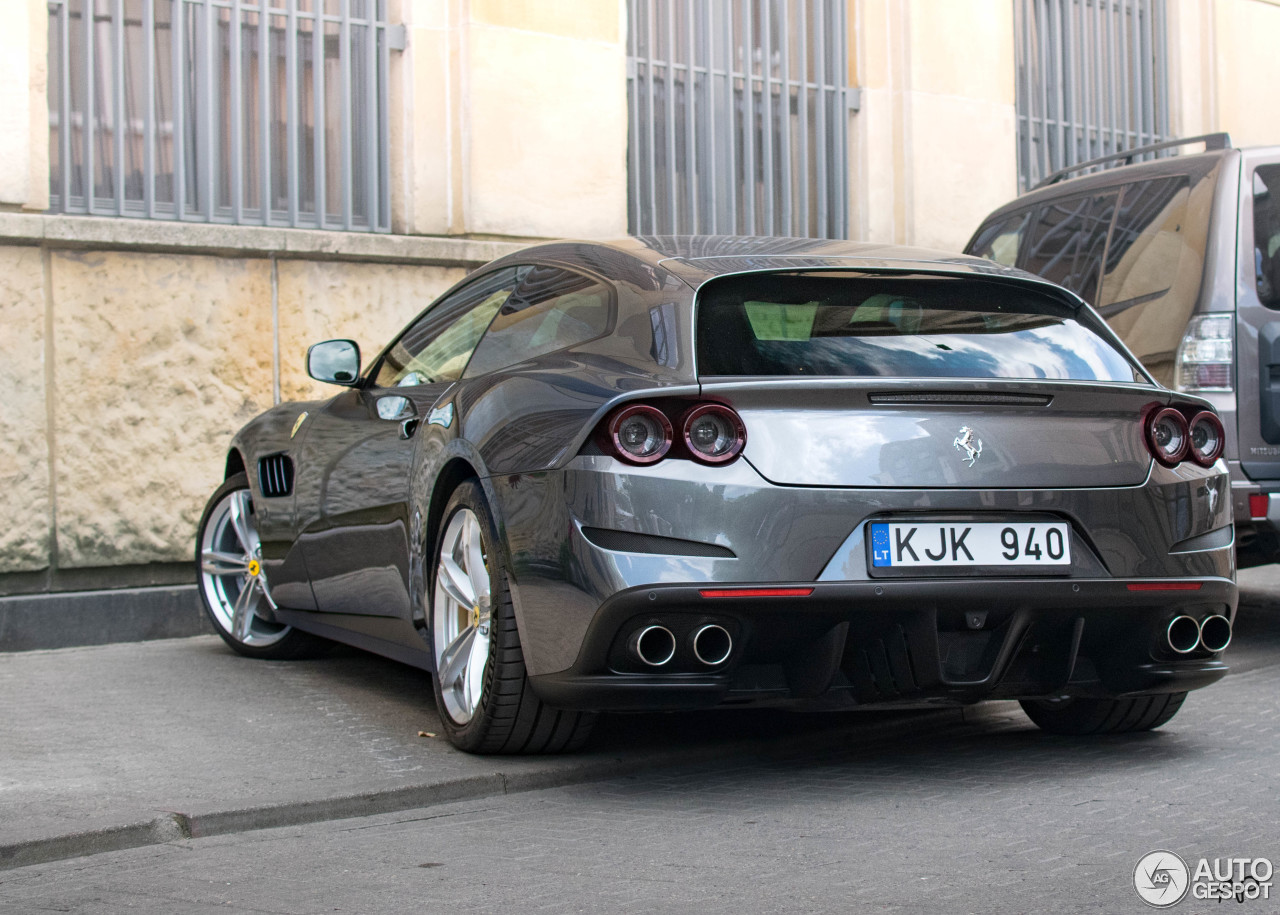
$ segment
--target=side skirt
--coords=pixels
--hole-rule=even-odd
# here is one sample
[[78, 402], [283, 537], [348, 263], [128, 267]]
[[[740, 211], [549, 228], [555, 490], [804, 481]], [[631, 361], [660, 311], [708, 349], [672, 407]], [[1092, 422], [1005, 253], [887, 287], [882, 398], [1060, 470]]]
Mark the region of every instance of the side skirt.
[[274, 615], [277, 620], [312, 634], [380, 655], [430, 672], [433, 668], [433, 659], [429, 649], [417, 632], [405, 621], [400, 619], [345, 615], [278, 608]]

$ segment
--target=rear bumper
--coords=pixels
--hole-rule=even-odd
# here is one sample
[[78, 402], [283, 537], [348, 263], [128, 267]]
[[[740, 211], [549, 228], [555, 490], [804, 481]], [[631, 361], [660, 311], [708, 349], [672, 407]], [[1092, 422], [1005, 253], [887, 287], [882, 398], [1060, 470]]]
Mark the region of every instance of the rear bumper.
[[[1199, 620], [1217, 612], [1234, 621], [1238, 590], [1228, 578], [1182, 579], [1197, 590], [1132, 590], [1150, 580], [1108, 579], [900, 580], [780, 583], [776, 586], [812, 591], [799, 597], [705, 597], [708, 585], [670, 584], [636, 588], [612, 596], [595, 614], [576, 662], [568, 670], [532, 677], [533, 688], [544, 701], [561, 708], [608, 710], [674, 710], [747, 703], [876, 708], [965, 704], [985, 699], [1060, 696], [1112, 697], [1191, 690], [1213, 683], [1227, 673], [1220, 654], [1200, 648], [1181, 656], [1168, 649], [1162, 638], [1170, 620], [1183, 613]], [[629, 636], [647, 625], [664, 625], [676, 636], [676, 656], [660, 669], [649, 668], [628, 654]], [[725, 627], [734, 639], [728, 661], [714, 667], [698, 662], [690, 647], [691, 634], [710, 622]]]
[[1155, 465], [1142, 486], [1115, 489], [993, 490], [945, 488], [927, 490], [847, 489], [773, 486], [744, 459], [716, 468], [673, 459], [650, 467], [625, 467], [608, 458], [579, 456], [563, 471], [487, 479], [510, 551], [513, 599], [530, 676], [567, 673], [575, 664], [601, 607], [623, 594], [663, 583], [731, 584], [789, 582], [845, 588], [845, 610], [861, 603], [877, 582], [864, 539], [869, 521], [899, 518], [1048, 519], [1069, 523], [1073, 532], [1069, 583], [1136, 578], [1231, 578], [1235, 571], [1226, 474], [1185, 464], [1173, 470]]
[[1243, 568], [1273, 562], [1280, 558], [1280, 480], [1254, 479], [1246, 474], [1243, 465], [1236, 461], [1230, 461], [1231, 487], [1238, 565]]
[[[1245, 507], [1236, 513], [1235, 526], [1238, 566], [1242, 568], [1275, 562], [1280, 556], [1280, 492], [1267, 492], [1254, 484], [1241, 500], [1238, 490], [1237, 498]], [[1252, 513], [1258, 508], [1258, 496], [1264, 501], [1262, 506], [1265, 510], [1256, 514]]]

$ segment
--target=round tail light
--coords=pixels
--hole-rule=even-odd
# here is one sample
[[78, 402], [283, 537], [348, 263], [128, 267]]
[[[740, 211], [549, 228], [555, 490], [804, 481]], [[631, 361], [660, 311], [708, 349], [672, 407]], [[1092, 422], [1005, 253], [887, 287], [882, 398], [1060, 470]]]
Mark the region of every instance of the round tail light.
[[1146, 429], [1147, 444], [1156, 460], [1166, 466], [1175, 466], [1187, 455], [1190, 437], [1188, 424], [1185, 418], [1177, 409], [1165, 408], [1154, 413], [1148, 421]]
[[742, 452], [746, 439], [745, 427], [736, 413], [728, 407], [720, 404], [703, 404], [690, 409], [681, 420], [683, 439], [691, 457], [698, 461], [709, 464], [721, 464], [731, 462]]
[[1225, 442], [1225, 431], [1219, 418], [1211, 411], [1203, 411], [1194, 416], [1189, 423], [1189, 447], [1191, 457], [1199, 464], [1206, 467], [1212, 466], [1222, 453]]
[[670, 449], [673, 439], [673, 431], [671, 423], [663, 413], [654, 407], [645, 405], [632, 405], [617, 411], [608, 423], [608, 438], [616, 457], [633, 464], [644, 465], [655, 463], [663, 458]]

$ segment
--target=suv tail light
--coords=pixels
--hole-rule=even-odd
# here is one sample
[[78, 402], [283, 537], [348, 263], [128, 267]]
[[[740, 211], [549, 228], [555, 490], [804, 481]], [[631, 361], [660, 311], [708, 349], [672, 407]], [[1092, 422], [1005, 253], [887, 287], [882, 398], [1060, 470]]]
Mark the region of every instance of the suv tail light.
[[1199, 464], [1206, 467], [1211, 466], [1222, 453], [1225, 442], [1225, 431], [1219, 418], [1212, 412], [1204, 411], [1195, 415], [1189, 422], [1189, 455]]
[[1174, 387], [1178, 390], [1189, 392], [1215, 391], [1229, 393], [1233, 388], [1234, 346], [1234, 315], [1230, 313], [1211, 313], [1196, 316], [1191, 319], [1176, 354], [1174, 378]]
[[1145, 425], [1146, 440], [1150, 451], [1157, 461], [1166, 466], [1172, 467], [1179, 463], [1187, 454], [1190, 436], [1188, 422], [1181, 412], [1171, 407], [1166, 407], [1151, 414]]

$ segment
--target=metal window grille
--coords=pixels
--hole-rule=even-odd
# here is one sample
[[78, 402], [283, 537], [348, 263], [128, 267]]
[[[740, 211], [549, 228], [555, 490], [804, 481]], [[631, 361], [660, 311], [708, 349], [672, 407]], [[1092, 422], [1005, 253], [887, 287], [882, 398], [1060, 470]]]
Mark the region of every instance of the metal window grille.
[[389, 231], [388, 59], [390, 39], [385, 0], [48, 0], [51, 211], [59, 212], [227, 223]]
[[1025, 190], [1059, 169], [1113, 153], [1169, 139], [1166, 0], [1015, 0], [1015, 42], [1017, 61], [1018, 166], [1020, 187]]
[[847, 231], [846, 131], [848, 111], [845, 98], [846, 34], [844, 0], [629, 0], [628, 74], [629, 112], [629, 228], [635, 234], [724, 234], [844, 237]]

